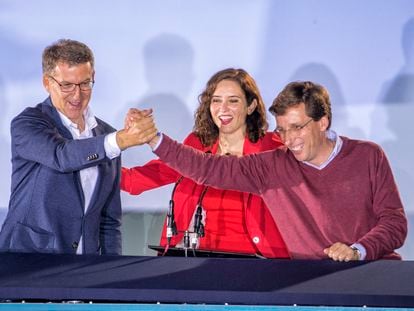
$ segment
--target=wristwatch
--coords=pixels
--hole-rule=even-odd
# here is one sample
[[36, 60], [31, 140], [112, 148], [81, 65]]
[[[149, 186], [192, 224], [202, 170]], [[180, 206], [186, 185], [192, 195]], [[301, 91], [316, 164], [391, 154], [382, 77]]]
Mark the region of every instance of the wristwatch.
[[361, 254], [360, 250], [356, 247], [354, 246], [350, 246], [350, 248], [354, 251], [354, 255], [356, 255], [357, 259], [355, 259], [359, 261], [361, 258]]

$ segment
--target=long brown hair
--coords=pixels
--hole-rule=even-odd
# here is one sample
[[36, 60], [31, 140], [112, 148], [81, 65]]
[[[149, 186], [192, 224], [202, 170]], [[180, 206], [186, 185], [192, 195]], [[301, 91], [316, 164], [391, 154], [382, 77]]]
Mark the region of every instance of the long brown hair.
[[217, 139], [219, 135], [219, 130], [214, 122], [210, 112], [210, 106], [212, 97], [219, 82], [223, 80], [230, 80], [238, 83], [243, 91], [245, 95], [248, 107], [255, 99], [257, 102], [257, 106], [253, 113], [252, 113], [246, 117], [246, 127], [248, 139], [252, 142], [257, 142], [259, 138], [264, 136], [268, 128], [268, 124], [266, 118], [266, 112], [264, 103], [255, 81], [245, 70], [241, 69], [228, 68], [215, 73], [207, 83], [204, 91], [198, 96], [199, 106], [195, 113], [195, 124], [193, 129], [194, 133], [198, 136], [204, 146], [211, 146]]

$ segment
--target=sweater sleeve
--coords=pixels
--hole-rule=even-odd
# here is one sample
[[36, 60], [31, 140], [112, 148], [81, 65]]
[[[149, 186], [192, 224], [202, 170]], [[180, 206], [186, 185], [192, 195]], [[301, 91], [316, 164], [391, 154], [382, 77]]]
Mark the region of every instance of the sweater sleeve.
[[164, 163], [175, 169], [183, 175], [193, 180], [197, 183], [219, 188], [260, 194], [266, 187], [268, 173], [272, 166], [267, 164], [274, 162], [273, 157], [273, 150], [257, 154], [253, 154], [241, 157], [231, 156], [219, 156], [205, 153], [189, 148], [174, 141], [166, 135], [163, 135], [162, 141], [158, 148], [154, 151]]
[[394, 250], [400, 248], [403, 244], [407, 234], [407, 221], [397, 187], [388, 161], [382, 149], [378, 147], [371, 162], [372, 168], [372, 175], [373, 207], [374, 212], [378, 220], [376, 226], [372, 228], [369, 232], [358, 241], [367, 249], [367, 260], [381, 259], [383, 257], [393, 253]]

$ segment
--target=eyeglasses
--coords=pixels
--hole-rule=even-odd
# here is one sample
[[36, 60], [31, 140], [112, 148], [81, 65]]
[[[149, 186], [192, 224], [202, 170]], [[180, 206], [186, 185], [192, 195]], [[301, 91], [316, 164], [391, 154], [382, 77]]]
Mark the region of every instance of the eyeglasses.
[[61, 83], [55, 79], [55, 78], [50, 75], [47, 77], [49, 77], [55, 81], [59, 86], [62, 92], [72, 92], [75, 90], [76, 86], [79, 86], [80, 90], [83, 91], [91, 91], [93, 87], [94, 83], [94, 81], [87, 81], [79, 83], [65, 83], [67, 82]]
[[304, 123], [305, 124], [300, 125], [296, 125], [290, 128], [291, 129], [285, 129], [277, 128], [273, 131], [281, 136], [286, 136], [287, 133], [290, 132], [293, 134], [297, 134], [296, 135], [300, 133], [302, 129], [303, 129], [314, 119], [309, 119], [309, 120]]

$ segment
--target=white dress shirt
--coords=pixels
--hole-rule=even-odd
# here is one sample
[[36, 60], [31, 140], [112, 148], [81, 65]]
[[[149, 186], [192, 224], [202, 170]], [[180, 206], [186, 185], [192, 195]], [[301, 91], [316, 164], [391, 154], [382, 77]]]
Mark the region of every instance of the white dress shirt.
[[[90, 108], [88, 107], [84, 110], [85, 128], [83, 132], [80, 132], [78, 125], [73, 122], [63, 114], [58, 111], [60, 117], [63, 124], [70, 132], [74, 140], [80, 139], [84, 139], [93, 137], [93, 130], [98, 124]], [[90, 203], [98, 178], [98, 169], [96, 165], [91, 167], [80, 170], [81, 185], [84, 195], [84, 213], [86, 213]], [[116, 132], [106, 135], [104, 144], [105, 151], [108, 158], [112, 159], [120, 155], [121, 151], [116, 143]], [[82, 236], [81, 236], [76, 253], [78, 254], [82, 254]]]

